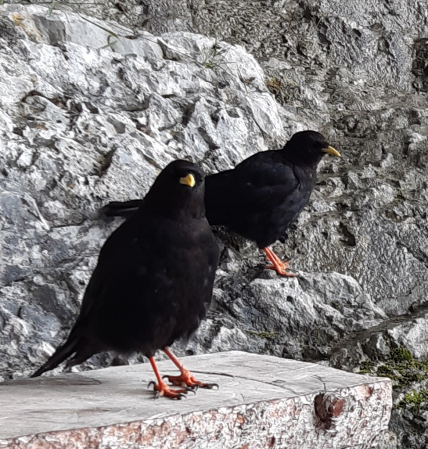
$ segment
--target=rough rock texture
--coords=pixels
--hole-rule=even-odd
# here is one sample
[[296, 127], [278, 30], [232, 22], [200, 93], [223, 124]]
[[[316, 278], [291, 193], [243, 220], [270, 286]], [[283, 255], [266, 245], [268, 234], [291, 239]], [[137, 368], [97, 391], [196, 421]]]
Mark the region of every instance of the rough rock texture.
[[[102, 243], [120, 219], [110, 224], [98, 219], [95, 210], [108, 201], [142, 197], [159, 169], [175, 157], [188, 157], [210, 171], [226, 169], [254, 152], [279, 146], [296, 130], [311, 128], [322, 131], [344, 156], [342, 161], [325, 160], [319, 170], [319, 182], [310, 204], [286, 242], [275, 247], [279, 254], [291, 256], [293, 269], [301, 270], [297, 279], [284, 280], [262, 270], [262, 258], [253, 246], [220, 230], [218, 235], [229, 247], [224, 250], [211, 315], [187, 350], [194, 352], [240, 349], [319, 361], [352, 370], [369, 361], [377, 362], [386, 359], [394, 348], [405, 347], [421, 360], [427, 360], [428, 227], [426, 214], [428, 199], [428, 116], [426, 58], [428, 54], [428, 15], [425, 2], [413, 0], [339, 2], [314, 0], [267, 2], [167, 1], [138, 1], [85, 3], [80, 7], [102, 18], [115, 18], [132, 30], [70, 12], [60, 3], [50, 16], [41, 6], [4, 5], [0, 10], [0, 286], [0, 374], [5, 378], [27, 374], [62, 340], [70, 326]], [[425, 447], [428, 440], [426, 418], [398, 408], [394, 427], [404, 447]], [[99, 356], [86, 365], [94, 368], [109, 363], [109, 356]]]
[[[221, 387], [217, 390], [200, 390], [183, 401], [153, 400], [153, 391], [141, 390], [154, 376], [149, 364], [110, 368], [83, 374], [69, 374], [52, 378], [24, 379], [0, 384], [0, 448], [5, 449], [88, 449], [132, 449], [151, 448], [174, 449], [276, 448], [299, 449], [365, 449], [381, 447], [383, 433], [388, 426], [392, 404], [390, 380], [353, 374], [318, 365], [273, 357], [233, 351], [185, 358], [184, 363], [204, 381], [217, 381]], [[159, 363], [161, 373], [170, 372], [172, 363], [168, 361]]]

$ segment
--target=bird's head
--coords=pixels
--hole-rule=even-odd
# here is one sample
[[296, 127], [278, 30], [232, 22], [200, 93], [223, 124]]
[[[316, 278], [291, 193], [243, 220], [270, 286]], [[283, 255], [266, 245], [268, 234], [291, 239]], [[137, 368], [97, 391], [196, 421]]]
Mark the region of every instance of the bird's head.
[[183, 211], [194, 216], [200, 216], [205, 214], [204, 199], [204, 190], [205, 192], [204, 179], [205, 175], [202, 169], [196, 165], [188, 161], [182, 160], [177, 160], [172, 162], [159, 174], [147, 195], [146, 199], [153, 208], [164, 214], [174, 214], [179, 211]]
[[316, 168], [322, 157], [328, 154], [335, 156], [340, 157], [339, 152], [330, 146], [323, 135], [314, 131], [302, 131], [294, 134], [288, 142], [282, 151], [287, 160], [298, 166], [306, 166]]

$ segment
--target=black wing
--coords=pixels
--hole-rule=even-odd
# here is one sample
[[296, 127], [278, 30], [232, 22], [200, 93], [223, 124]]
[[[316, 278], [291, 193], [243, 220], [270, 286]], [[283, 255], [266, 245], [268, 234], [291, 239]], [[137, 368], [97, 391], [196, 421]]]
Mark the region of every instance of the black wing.
[[119, 201], [109, 203], [101, 209], [102, 213], [107, 216], [118, 216], [128, 218], [134, 214], [139, 208], [142, 205], [143, 201], [142, 199], [134, 199], [136, 200], [131, 200], [124, 202], [117, 202]]
[[293, 171], [293, 166], [282, 159], [277, 151], [267, 151], [255, 155], [245, 160], [234, 169], [206, 177], [206, 201], [207, 217], [211, 225], [232, 225], [236, 221], [245, 220], [253, 214], [258, 214], [273, 210], [283, 204], [286, 199], [290, 197], [297, 188], [299, 183]]
[[[114, 345], [119, 349], [127, 344], [119, 337], [132, 335], [138, 342], [150, 342], [155, 349], [160, 339], [178, 338], [172, 321], [189, 308], [189, 321], [202, 319], [206, 312], [206, 305], [210, 300], [215, 271], [218, 261], [218, 246], [205, 219], [203, 231], [195, 222], [195, 232], [190, 240], [187, 234], [191, 231], [191, 223], [186, 230], [176, 226], [175, 233], [170, 235], [176, 223], [163, 220], [146, 220], [142, 209], [137, 216], [132, 217], [113, 233], [101, 251], [99, 261], [85, 295], [79, 320], [86, 327], [95, 328], [101, 339]], [[116, 327], [114, 336], [110, 335], [110, 326]], [[131, 348], [132, 349], [146, 353], [146, 348]], [[159, 329], [163, 331], [163, 336], [157, 334]], [[193, 324], [187, 323], [193, 332]], [[146, 238], [137, 238], [141, 234]]]

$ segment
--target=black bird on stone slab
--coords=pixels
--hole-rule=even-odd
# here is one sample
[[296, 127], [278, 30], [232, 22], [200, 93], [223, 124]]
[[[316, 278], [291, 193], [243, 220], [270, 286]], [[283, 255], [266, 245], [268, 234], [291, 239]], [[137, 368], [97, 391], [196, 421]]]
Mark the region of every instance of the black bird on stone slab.
[[[212, 388], [215, 384], [201, 383], [191, 374], [168, 348], [176, 340], [187, 339], [196, 331], [210, 304], [216, 268], [219, 260], [219, 247], [205, 216], [204, 197], [204, 173], [199, 167], [187, 161], [179, 160], [171, 163], [160, 173], [137, 212], [109, 237], [101, 250], [98, 262], [85, 292], [79, 316], [67, 340], [32, 377], [36, 377], [54, 368], [67, 359], [67, 368], [82, 363], [94, 354], [109, 350], [124, 354], [139, 352], [148, 357], [157, 378], [154, 388], [158, 395], [179, 399], [192, 387]], [[166, 376], [173, 385], [186, 388], [174, 389], [167, 385], [160, 375], [154, 358], [155, 352], [162, 349], [182, 373], [178, 376]]]
[[[297, 218], [308, 202], [315, 185], [317, 167], [324, 155], [328, 154], [340, 157], [340, 153], [330, 146], [322, 134], [314, 131], [304, 131], [294, 134], [282, 149], [260, 152], [239, 163], [234, 169], [207, 176], [205, 202], [208, 222], [212, 225], [222, 225], [248, 239], [254, 241], [265, 253], [271, 264], [266, 267], [275, 270], [279, 275], [294, 277], [289, 271], [288, 261], [284, 262], [268, 247], [284, 236], [287, 229]], [[103, 208], [104, 215], [129, 217], [143, 204], [143, 200], [132, 200], [127, 202], [112, 202]]]

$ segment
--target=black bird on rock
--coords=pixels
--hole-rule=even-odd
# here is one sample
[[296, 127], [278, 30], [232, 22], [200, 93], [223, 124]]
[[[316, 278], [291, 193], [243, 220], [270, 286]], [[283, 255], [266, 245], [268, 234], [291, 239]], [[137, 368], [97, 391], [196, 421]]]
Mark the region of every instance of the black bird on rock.
[[[208, 222], [212, 225], [222, 225], [246, 238], [255, 241], [264, 252], [272, 264], [266, 267], [276, 270], [278, 274], [291, 277], [295, 275], [287, 271], [289, 267], [288, 262], [282, 262], [268, 246], [285, 235], [286, 230], [297, 218], [308, 202], [315, 185], [317, 166], [325, 154], [340, 156], [338, 152], [328, 144], [322, 134], [314, 131], [297, 132], [282, 149], [260, 152], [246, 159], [233, 169], [214, 174], [206, 177], [206, 187], [205, 202]], [[129, 217], [143, 204], [143, 200], [132, 200], [127, 202], [111, 202], [102, 209], [107, 216], [118, 216]]]
[[183, 365], [168, 348], [175, 340], [187, 339], [194, 333], [205, 316], [211, 300], [215, 272], [219, 259], [219, 247], [205, 216], [204, 197], [204, 173], [200, 168], [190, 162], [179, 160], [171, 163], [160, 173], [137, 212], [108, 238], [100, 253], [98, 262], [85, 292], [79, 316], [67, 340], [32, 377], [53, 369], [68, 358], [67, 367], [80, 364], [96, 353], [110, 350], [126, 354], [138, 351], [148, 357], [157, 378], [155, 389], [158, 395], [164, 395], [171, 398], [181, 398], [186, 388], [174, 389], [169, 387], [160, 375], [153, 357], [158, 349], [163, 350], [181, 372], [180, 376], [166, 376], [172, 384], [178, 386], [211, 388], [214, 384], [206, 384], [198, 381]]

